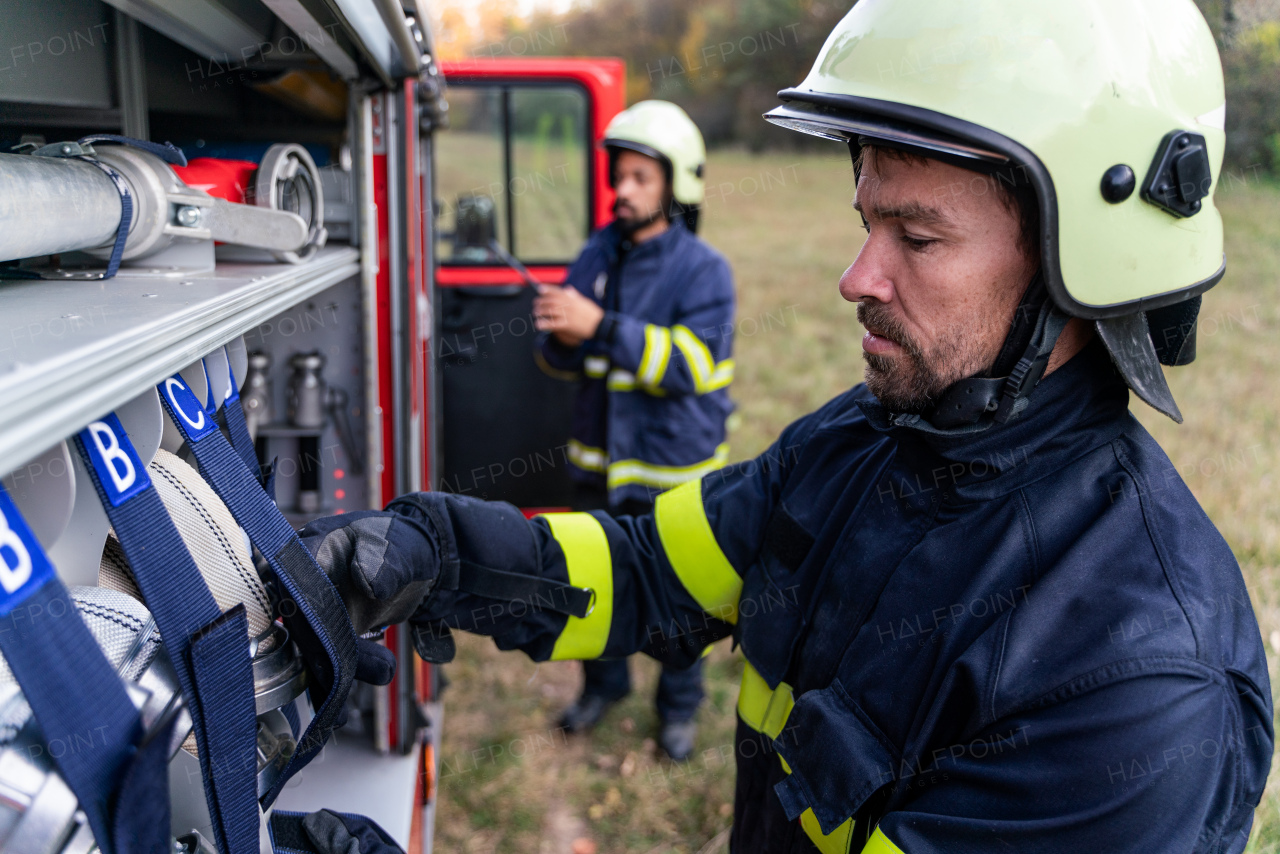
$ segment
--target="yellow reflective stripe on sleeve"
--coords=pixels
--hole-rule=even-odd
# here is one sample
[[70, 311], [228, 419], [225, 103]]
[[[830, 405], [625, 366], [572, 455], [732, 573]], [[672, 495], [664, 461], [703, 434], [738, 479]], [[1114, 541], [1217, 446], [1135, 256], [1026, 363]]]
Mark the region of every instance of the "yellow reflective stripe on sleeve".
[[632, 483], [636, 483], [661, 489], [668, 489], [702, 477], [724, 466], [728, 458], [728, 443], [722, 443], [717, 449], [713, 457], [702, 462], [687, 466], [666, 466], [656, 465], [633, 459], [614, 462], [608, 465], [607, 485], [610, 490]]
[[685, 588], [704, 611], [724, 621], [737, 624], [737, 606], [742, 588], [742, 579], [719, 548], [705, 514], [700, 481], [690, 481], [659, 496], [655, 504], [654, 518], [661, 543], [668, 560]]
[[678, 325], [672, 328], [673, 343], [685, 355], [694, 383], [696, 393], [703, 394], [728, 386], [732, 381], [734, 373], [734, 361], [729, 359], [717, 364], [709, 348], [686, 327]]
[[608, 455], [606, 450], [585, 445], [577, 440], [571, 438], [568, 443], [567, 454], [570, 462], [579, 468], [588, 471], [604, 473], [608, 466]]
[[700, 393], [707, 384], [715, 369], [714, 360], [708, 347], [686, 327], [678, 325], [672, 328], [673, 342], [685, 356], [695, 383], [695, 387]]
[[637, 384], [651, 388], [659, 385], [664, 377], [669, 360], [672, 342], [670, 329], [652, 324], [645, 324], [645, 345], [637, 375]]
[[862, 850], [862, 854], [904, 854], [904, 852], [877, 827], [875, 832]]
[[735, 370], [735, 363], [733, 359], [728, 359], [718, 364], [710, 380], [707, 385], [707, 390], [710, 391], [726, 387], [731, 384], [734, 378]]
[[851, 851], [854, 823], [852, 819], [848, 819], [838, 827], [830, 834], [824, 835], [815, 814], [812, 809], [807, 809], [800, 815], [800, 821], [802, 828], [818, 850], [824, 854], [847, 854]]
[[599, 356], [588, 356], [584, 358], [583, 371], [586, 376], [592, 378], [598, 378], [605, 377], [609, 369], [610, 363], [607, 358]]
[[551, 656], [552, 660], [586, 660], [598, 658], [604, 652], [610, 631], [613, 606], [613, 577], [611, 556], [607, 540], [599, 521], [587, 513], [542, 514], [565, 555], [570, 583], [575, 586], [593, 590], [592, 608], [585, 618], [569, 616], [565, 628], [557, 639]]

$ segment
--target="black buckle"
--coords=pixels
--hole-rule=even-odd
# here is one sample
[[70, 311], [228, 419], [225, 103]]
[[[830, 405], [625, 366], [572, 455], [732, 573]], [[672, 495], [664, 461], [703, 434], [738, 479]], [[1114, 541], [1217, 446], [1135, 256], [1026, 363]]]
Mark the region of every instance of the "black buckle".
[[1162, 142], [1143, 185], [1142, 196], [1150, 203], [1179, 218], [1193, 217], [1201, 211], [1203, 199], [1208, 196], [1213, 185], [1212, 169], [1204, 135], [1178, 130], [1168, 134]]

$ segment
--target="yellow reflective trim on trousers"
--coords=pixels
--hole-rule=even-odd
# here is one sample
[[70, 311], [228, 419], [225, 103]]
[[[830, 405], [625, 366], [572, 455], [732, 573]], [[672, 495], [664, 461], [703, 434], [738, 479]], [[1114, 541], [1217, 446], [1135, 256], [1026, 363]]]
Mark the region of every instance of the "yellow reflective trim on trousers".
[[718, 447], [714, 456], [708, 460], [687, 466], [666, 466], [651, 464], [632, 459], [609, 463], [607, 481], [609, 490], [628, 484], [637, 483], [661, 489], [669, 489], [699, 478], [724, 466], [728, 458], [728, 443], [723, 443]]
[[636, 379], [638, 385], [653, 388], [658, 386], [664, 377], [669, 360], [672, 342], [670, 329], [647, 323], [645, 327], [645, 345]]
[[575, 586], [593, 590], [592, 607], [585, 618], [570, 616], [553, 649], [551, 660], [591, 660], [603, 654], [609, 634], [613, 609], [613, 577], [611, 556], [607, 540], [600, 523], [588, 513], [554, 513], [542, 514], [565, 555], [570, 583]]
[[[745, 662], [737, 707], [738, 715], [748, 726], [772, 739], [777, 739], [782, 732], [794, 706], [793, 688], [783, 681], [776, 689], [770, 689], [767, 682], [749, 662]], [[829, 834], [824, 835], [812, 809], [807, 809], [800, 816], [801, 827], [822, 854], [846, 854], [851, 851], [854, 823], [851, 817]], [[779, 753], [780, 764], [788, 775], [792, 773], [791, 768]]]
[[660, 495], [655, 502], [654, 519], [663, 549], [681, 583], [704, 611], [724, 621], [737, 624], [737, 606], [742, 588], [742, 579], [718, 546], [707, 519], [702, 499], [701, 480], [688, 482]]
[[567, 454], [571, 463], [583, 470], [604, 473], [608, 466], [608, 455], [606, 450], [589, 446], [571, 438], [568, 443]]
[[904, 852], [877, 827], [875, 832], [862, 850], [861, 854], [904, 854]]

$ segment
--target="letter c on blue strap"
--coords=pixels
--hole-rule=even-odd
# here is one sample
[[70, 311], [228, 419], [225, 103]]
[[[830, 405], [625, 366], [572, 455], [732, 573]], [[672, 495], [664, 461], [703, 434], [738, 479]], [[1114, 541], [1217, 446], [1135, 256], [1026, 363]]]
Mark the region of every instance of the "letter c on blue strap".
[[174, 422], [189, 442], [198, 439], [216, 428], [195, 395], [179, 376], [174, 376], [165, 380], [161, 387], [161, 392], [167, 399], [175, 415]]

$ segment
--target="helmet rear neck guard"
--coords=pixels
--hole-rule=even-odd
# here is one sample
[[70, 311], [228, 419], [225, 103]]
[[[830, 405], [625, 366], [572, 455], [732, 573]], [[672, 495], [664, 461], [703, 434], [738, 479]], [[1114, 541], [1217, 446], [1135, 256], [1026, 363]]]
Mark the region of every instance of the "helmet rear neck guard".
[[[928, 418], [905, 416], [916, 428], [938, 433], [975, 432], [1018, 416], [1042, 375], [1055, 342], [1071, 316], [1092, 320], [1115, 365], [1132, 390], [1149, 405], [1181, 424], [1183, 419], [1160, 368], [1161, 359], [1149, 333], [1146, 312], [1186, 304], [1217, 284], [1225, 274], [1225, 259], [1213, 276], [1180, 289], [1131, 301], [1102, 306], [1085, 304], [1072, 297], [1063, 279], [1059, 250], [1059, 206], [1053, 180], [1043, 162], [1024, 146], [1002, 134], [964, 120], [916, 106], [851, 95], [821, 93], [792, 88], [777, 93], [785, 103], [764, 115], [769, 122], [808, 134], [848, 143], [854, 153], [861, 145], [872, 144], [903, 150], [978, 173], [1029, 181], [1036, 193], [1040, 217], [1041, 278], [1049, 296], [1037, 318], [1035, 336], [1018, 363], [1024, 374], [1005, 378], [972, 377], [954, 384], [941, 395]], [[957, 406], [957, 393], [982, 396], [981, 407], [969, 402]], [[1010, 392], [1014, 393], [1007, 403], [994, 401]]]

